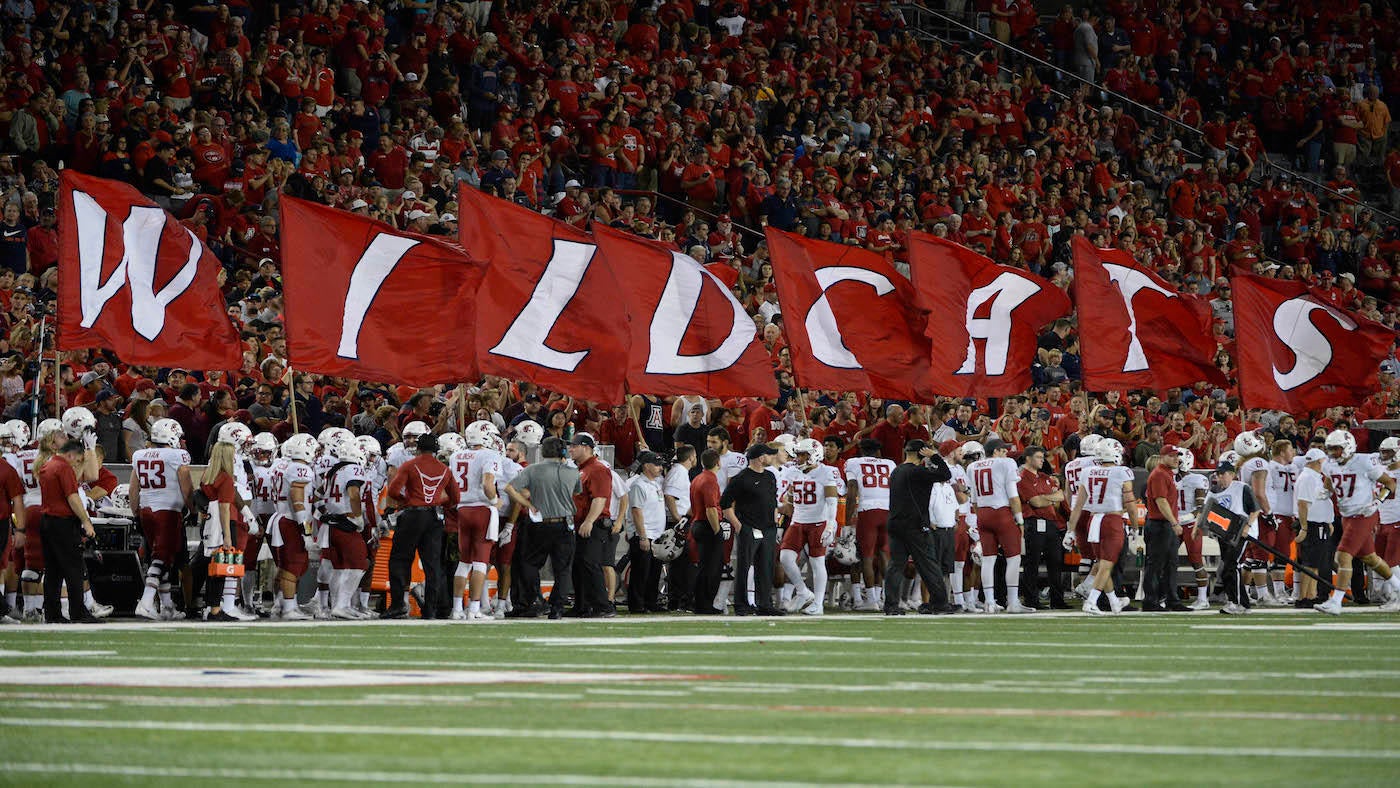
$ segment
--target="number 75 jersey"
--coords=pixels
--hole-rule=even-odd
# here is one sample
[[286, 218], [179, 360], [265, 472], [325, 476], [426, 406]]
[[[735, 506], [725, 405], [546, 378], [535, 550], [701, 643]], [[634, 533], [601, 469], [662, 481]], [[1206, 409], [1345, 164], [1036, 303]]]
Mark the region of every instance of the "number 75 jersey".
[[855, 487], [859, 490], [857, 511], [888, 510], [890, 503], [890, 491], [889, 482], [890, 476], [896, 465], [892, 460], [875, 457], [858, 457], [847, 460], [844, 467], [848, 487]]

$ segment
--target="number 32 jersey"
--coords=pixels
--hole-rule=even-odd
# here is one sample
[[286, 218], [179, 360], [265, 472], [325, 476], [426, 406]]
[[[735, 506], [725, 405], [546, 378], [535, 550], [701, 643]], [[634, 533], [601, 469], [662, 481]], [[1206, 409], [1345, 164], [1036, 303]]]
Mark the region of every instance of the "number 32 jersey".
[[182, 511], [185, 504], [178, 477], [178, 469], [191, 463], [190, 455], [183, 449], [167, 447], [141, 449], [133, 453], [131, 463], [140, 487], [140, 507], [154, 511]]
[[887, 459], [874, 457], [857, 457], [847, 460], [844, 468], [848, 487], [856, 487], [859, 491], [857, 511], [888, 510], [890, 501], [889, 478], [897, 463]]

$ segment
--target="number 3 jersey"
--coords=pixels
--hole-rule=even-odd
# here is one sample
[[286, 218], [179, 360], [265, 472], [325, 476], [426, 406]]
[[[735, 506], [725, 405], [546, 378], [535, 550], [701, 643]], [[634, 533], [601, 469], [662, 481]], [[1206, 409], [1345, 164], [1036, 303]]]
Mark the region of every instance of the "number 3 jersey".
[[847, 460], [844, 468], [848, 486], [859, 489], [857, 511], [888, 510], [890, 502], [889, 477], [896, 465], [892, 460], [873, 457], [858, 457]]
[[141, 508], [156, 511], [180, 511], [184, 509], [185, 502], [178, 478], [178, 469], [191, 463], [190, 455], [183, 449], [167, 447], [158, 447], [139, 450], [132, 454], [132, 465], [140, 487], [139, 501]]
[[825, 487], [840, 487], [841, 481], [836, 468], [818, 463], [815, 467], [807, 470], [795, 466], [785, 471], [785, 479], [790, 492], [794, 508], [792, 519], [794, 523], [819, 524], [826, 522]]
[[502, 479], [502, 456], [493, 450], [484, 448], [460, 450], [451, 456], [448, 465], [458, 484], [459, 492], [459, 506], [489, 506], [484, 486], [484, 476], [489, 473], [496, 480], [498, 491], [504, 483]]
[[1125, 511], [1122, 490], [1124, 482], [1130, 484], [1134, 481], [1134, 474], [1131, 468], [1115, 465], [1101, 465], [1086, 469], [1083, 473], [1081, 490], [1086, 499], [1084, 510], [1093, 513], [1120, 513]]

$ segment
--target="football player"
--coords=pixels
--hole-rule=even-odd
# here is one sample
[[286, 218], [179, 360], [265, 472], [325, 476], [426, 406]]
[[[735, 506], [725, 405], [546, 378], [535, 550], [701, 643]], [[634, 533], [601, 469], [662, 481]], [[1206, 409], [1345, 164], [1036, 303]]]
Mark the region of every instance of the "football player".
[[[1019, 580], [1024, 524], [1024, 516], [1017, 486], [1020, 470], [1014, 460], [1008, 458], [1009, 445], [993, 437], [985, 445], [986, 456], [971, 463], [967, 468], [984, 561], [994, 561], [1000, 550], [1006, 561], [1004, 578], [1007, 589], [1007, 613], [1028, 613], [1034, 611], [1022, 604], [1019, 594]], [[995, 572], [989, 568], [981, 573], [985, 613], [998, 613], [1003, 609], [994, 601]]]
[[[184, 554], [183, 512], [193, 492], [190, 470], [191, 457], [181, 446], [184, 433], [179, 423], [172, 419], [159, 419], [151, 426], [147, 448], [133, 453], [129, 492], [132, 511], [138, 512], [149, 559], [143, 596], [135, 611], [137, 616], [152, 620], [170, 620], [184, 618], [184, 614], [175, 608], [171, 594], [171, 580], [176, 560]], [[159, 593], [159, 608], [155, 605]]]
[[862, 574], [867, 596], [855, 609], [862, 611], [879, 612], [884, 609], [883, 584], [888, 548], [889, 478], [897, 463], [881, 457], [882, 446], [879, 441], [867, 438], [859, 441], [858, 450], [860, 455], [845, 462], [845, 477], [849, 480], [846, 491], [846, 527], [854, 529]]
[[[789, 475], [783, 510], [792, 516], [792, 523], [783, 534], [779, 561], [795, 591], [792, 600], [785, 606], [788, 612], [800, 611], [807, 615], [820, 616], [823, 612], [827, 575], [824, 559], [828, 547], [834, 542], [837, 530], [836, 513], [839, 482], [830, 467], [822, 464], [823, 448], [815, 439], [807, 438], [798, 441], [794, 447], [797, 463], [796, 471]], [[813, 589], [807, 589], [797, 562], [798, 556], [805, 548], [812, 573]]]
[[[0, 451], [4, 451], [4, 462], [0, 464], [0, 511], [8, 506], [10, 514], [0, 519], [0, 536], [4, 540], [0, 550], [0, 581], [4, 581], [5, 603], [0, 619], [0, 623], [19, 623], [17, 610], [18, 576], [14, 566], [16, 552], [22, 557], [23, 543], [27, 527], [23, 498], [25, 490], [23, 482], [11, 460], [13, 448], [14, 434], [9, 424], [0, 422]], [[13, 523], [13, 536], [10, 530]]]
[[282, 445], [282, 456], [272, 467], [276, 511], [269, 526], [269, 539], [279, 571], [278, 578], [281, 594], [274, 616], [287, 620], [308, 620], [313, 617], [300, 610], [297, 604], [297, 582], [309, 567], [308, 539], [315, 533], [312, 523], [311, 496], [316, 477], [311, 467], [319, 447], [312, 435], [295, 434]]
[[1092, 615], [1103, 615], [1098, 605], [1100, 595], [1106, 595], [1113, 614], [1120, 613], [1130, 602], [1116, 595], [1112, 575], [1113, 566], [1122, 550], [1125, 538], [1125, 518], [1134, 528], [1139, 526], [1133, 490], [1134, 472], [1123, 464], [1123, 446], [1114, 438], [1103, 438], [1095, 448], [1099, 465], [1083, 470], [1071, 515], [1071, 520], [1077, 523], [1081, 514], [1089, 513], [1086, 538], [1088, 543], [1096, 545], [1098, 558], [1094, 567], [1094, 584], [1081, 610]]
[[[1392, 574], [1400, 574], [1400, 496], [1392, 496], [1386, 498], [1380, 505], [1379, 515], [1381, 524], [1376, 537], [1377, 554], [1391, 570]], [[1386, 473], [1393, 478], [1400, 478], [1400, 438], [1388, 437], [1382, 441], [1377, 456], [1385, 465]]]
[[[1250, 484], [1238, 480], [1236, 467], [1232, 462], [1222, 461], [1217, 467], [1215, 474], [1216, 491], [1213, 496], [1215, 501], [1238, 516], [1248, 518], [1247, 528], [1249, 536], [1258, 537], [1259, 506]], [[1247, 589], [1248, 584], [1244, 546], [1230, 546], [1222, 541], [1220, 558], [1221, 566], [1221, 584], [1224, 588], [1228, 601], [1220, 610], [1223, 615], [1240, 615], [1248, 613], [1251, 606]], [[1239, 459], [1235, 452], [1226, 452], [1234, 456], [1230, 459]]]
[[[24, 622], [29, 623], [43, 623], [42, 600], [42, 577], [44, 566], [41, 528], [30, 530], [26, 527], [25, 539], [17, 541], [14, 564], [20, 580], [20, 590], [24, 597]], [[29, 426], [20, 420], [11, 420], [8, 424], [13, 432], [15, 451], [7, 457], [19, 475], [24, 487], [23, 500], [26, 522], [38, 526], [41, 522], [41, 493], [38, 485], [39, 449], [33, 446]], [[49, 425], [49, 436], [56, 421], [51, 419], [44, 422]]]
[[1185, 547], [1188, 560], [1194, 571], [1198, 597], [1188, 606], [1193, 610], [1207, 610], [1210, 606], [1208, 598], [1209, 574], [1204, 564], [1202, 549], [1203, 535], [1194, 528], [1195, 517], [1209, 490], [1209, 482], [1204, 474], [1192, 473], [1194, 466], [1194, 454], [1189, 448], [1177, 447], [1179, 462], [1176, 473], [1178, 492], [1178, 519], [1182, 527], [1181, 541]]
[[971, 441], [961, 444], [951, 439], [940, 445], [940, 450], [950, 470], [951, 477], [948, 483], [957, 501], [957, 510], [953, 539], [953, 568], [950, 583], [955, 611], [970, 612], [977, 608], [975, 588], [980, 588], [980, 579], [977, 566], [967, 567], [971, 556], [972, 539], [969, 534], [969, 528], [975, 521], [965, 467], [973, 460], [964, 455], [967, 448], [972, 448], [973, 459], [981, 457], [982, 448], [980, 443]]
[[247, 609], [256, 611], [260, 609], [261, 591], [258, 587], [257, 572], [251, 570], [258, 564], [258, 558], [267, 535], [270, 520], [276, 510], [276, 504], [272, 466], [278, 447], [277, 439], [271, 433], [263, 432], [254, 436], [250, 452], [252, 460], [251, 477], [253, 496], [250, 508], [253, 516], [249, 522], [249, 537], [244, 547], [245, 563], [245, 575], [242, 586], [243, 598]]
[[[1267, 446], [1263, 439], [1250, 430], [1236, 436], [1233, 446], [1240, 459], [1238, 467], [1240, 480], [1249, 485], [1254, 499], [1261, 508], [1259, 520], [1259, 538], [1261, 542], [1271, 545], [1276, 542], [1277, 532], [1268, 495], [1270, 471], [1270, 462], [1265, 456]], [[1275, 598], [1268, 588], [1269, 580], [1268, 566], [1272, 555], [1262, 547], [1251, 543], [1245, 550], [1246, 585], [1252, 586], [1255, 603], [1263, 607], [1281, 607], [1287, 604]]]
[[[497, 569], [497, 595], [492, 607], [492, 616], [499, 619], [512, 610], [512, 562], [520, 540], [516, 524], [521, 513], [508, 496], [502, 495], [498, 508], [503, 525], [492, 555], [492, 560]], [[530, 445], [521, 435], [522, 429], [535, 422], [524, 422], [517, 429], [517, 439], [507, 444], [498, 436], [491, 436], [492, 447], [501, 455], [501, 473], [497, 480], [499, 489], [502, 485], [509, 484], [528, 464], [527, 458]]]
[[361, 531], [366, 545], [367, 563], [356, 598], [356, 610], [365, 618], [379, 618], [370, 608], [370, 600], [372, 588], [372, 575], [382, 527], [380, 507], [380, 498], [388, 483], [387, 468], [379, 441], [371, 435], [358, 436], [356, 440], [365, 456], [365, 481], [362, 504], [366, 519], [366, 527]]
[[353, 597], [368, 566], [368, 549], [363, 533], [366, 528], [364, 496], [366, 456], [359, 443], [351, 437], [338, 436], [330, 438], [334, 441], [331, 447], [335, 462], [326, 472], [321, 488], [323, 495], [320, 505], [321, 525], [327, 532], [327, 544], [322, 550], [322, 566], [329, 566], [329, 617], [345, 620], [361, 620], [369, 617], [356, 609]]
[[1315, 606], [1315, 610], [1332, 615], [1340, 615], [1344, 589], [1350, 588], [1354, 557], [1381, 577], [1392, 596], [1392, 600], [1381, 606], [1381, 611], [1400, 611], [1400, 575], [1392, 574], [1389, 566], [1376, 555], [1374, 547], [1374, 533], [1380, 523], [1379, 506], [1396, 493], [1396, 482], [1382, 464], [1369, 455], [1357, 455], [1355, 437], [1347, 430], [1339, 429], [1327, 434], [1324, 446], [1330, 458], [1323, 464], [1323, 473], [1330, 477], [1342, 520], [1342, 533], [1336, 549], [1337, 587], [1328, 600]]
[[[315, 475], [315, 483], [312, 488], [310, 501], [313, 513], [319, 515], [323, 508], [323, 501], [330, 491], [330, 469], [340, 462], [337, 449], [342, 442], [354, 442], [354, 435], [347, 430], [339, 427], [326, 427], [317, 438], [318, 450], [312, 469]], [[315, 522], [315, 538], [317, 562], [317, 595], [308, 606], [308, 610], [316, 619], [327, 620], [331, 617], [331, 582], [334, 577], [335, 568], [329, 560], [322, 560], [321, 554], [330, 551], [330, 528], [317, 516]]]
[[[1086, 599], [1093, 587], [1092, 567], [1095, 559], [1095, 546], [1087, 541], [1088, 515], [1069, 522], [1070, 529], [1066, 536], [1066, 550], [1072, 545], [1078, 545], [1080, 556], [1078, 572], [1082, 577], [1081, 581], [1074, 590], [1075, 595]], [[1068, 500], [1072, 502], [1077, 499], [1084, 471], [1098, 464], [1096, 450], [1103, 437], [1097, 434], [1093, 433], [1081, 437], [1078, 456], [1066, 463], [1064, 468], [1065, 488]], [[1069, 533], [1073, 534], [1072, 540]]]
[[[499, 537], [500, 503], [497, 480], [501, 475], [501, 456], [487, 445], [489, 438], [483, 429], [473, 423], [462, 434], [464, 446], [449, 457], [447, 464], [458, 483], [459, 495], [457, 514], [459, 549], [459, 561], [453, 580], [452, 620], [465, 621], [489, 620], [492, 616], [482, 611], [482, 604], [486, 596], [486, 582], [491, 552]], [[467, 611], [463, 610], [463, 592], [469, 592]]]
[[[1275, 527], [1275, 538], [1271, 545], [1284, 555], [1288, 555], [1296, 536], [1296, 500], [1295, 485], [1297, 476], [1303, 466], [1303, 459], [1297, 456], [1294, 445], [1290, 441], [1278, 440], [1271, 447], [1271, 460], [1268, 464], [1266, 495], [1270, 513], [1272, 513]], [[1273, 597], [1283, 602], [1295, 602], [1301, 573], [1294, 573], [1292, 593], [1286, 587], [1286, 562], [1273, 556], [1270, 573]]]
[[432, 432], [426, 423], [414, 420], [405, 425], [402, 431], [402, 440], [398, 443], [393, 444], [386, 452], [384, 458], [387, 465], [388, 477], [392, 479], [394, 473], [399, 466], [413, 458], [418, 437]]

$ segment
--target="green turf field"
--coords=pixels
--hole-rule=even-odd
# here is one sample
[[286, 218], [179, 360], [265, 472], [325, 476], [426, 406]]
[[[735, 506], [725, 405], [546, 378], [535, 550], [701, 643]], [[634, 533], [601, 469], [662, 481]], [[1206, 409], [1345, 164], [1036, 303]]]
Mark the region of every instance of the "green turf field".
[[[972, 785], [1393, 785], [1400, 774], [1400, 617], [1349, 611], [1341, 620], [1305, 614], [1118, 616], [920, 617], [839, 616], [773, 619], [621, 618], [606, 622], [342, 623], [225, 625], [112, 623], [90, 627], [7, 627], [0, 635], [0, 785], [51, 785], [452, 783], [699, 786], [747, 783], [848, 783]], [[52, 686], [73, 679], [92, 686]]]

